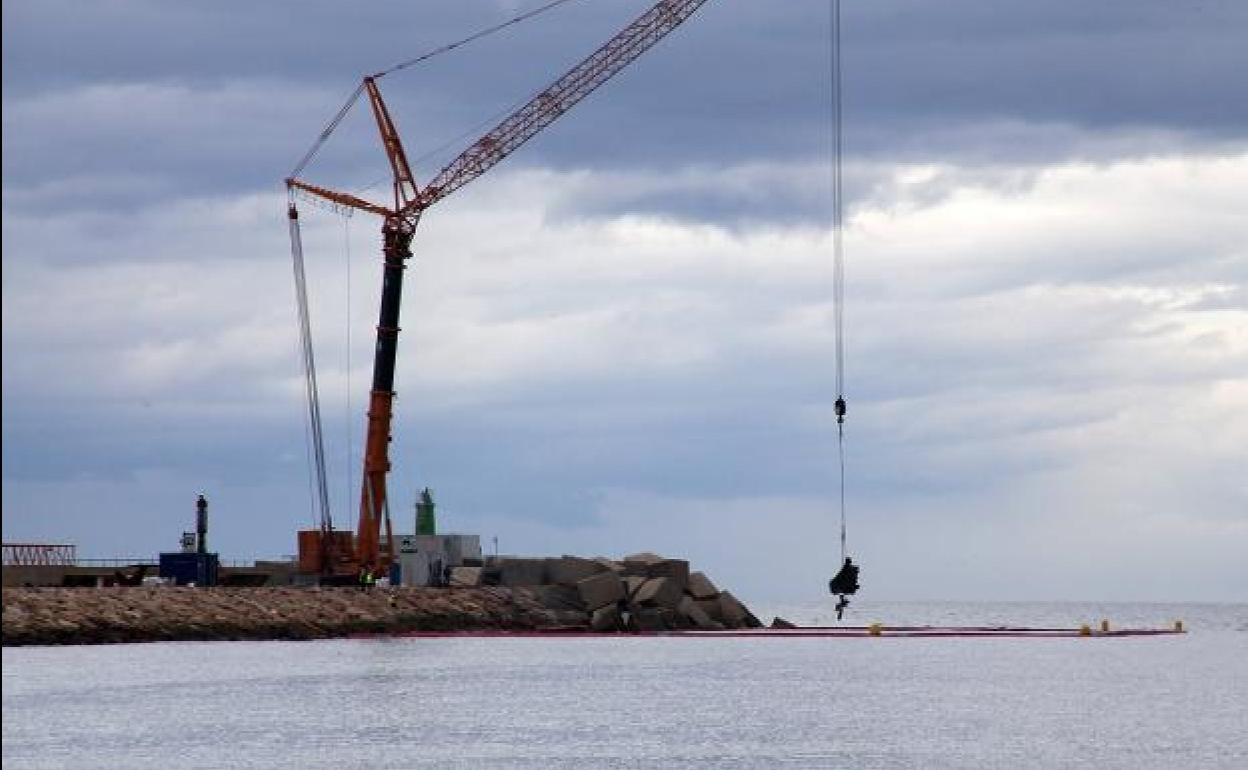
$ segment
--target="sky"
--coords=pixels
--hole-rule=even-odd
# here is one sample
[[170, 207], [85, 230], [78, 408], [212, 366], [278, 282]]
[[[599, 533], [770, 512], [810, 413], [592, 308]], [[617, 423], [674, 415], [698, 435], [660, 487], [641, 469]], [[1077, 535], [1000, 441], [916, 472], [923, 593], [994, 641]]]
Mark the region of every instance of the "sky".
[[[1248, 596], [1248, 66], [1248, 5], [1238, 1], [845, 0], [843, 4], [847, 541], [870, 599], [1245, 601]], [[840, 558], [832, 291], [829, 2], [710, 0], [684, 25], [497, 167], [426, 212], [413, 244], [399, 342], [390, 490], [396, 530], [411, 531], [417, 491], [433, 488], [442, 531], [479, 533], [488, 552], [622, 556], [642, 549], [685, 558], [747, 600], [818, 599]], [[76, 544], [81, 557], [146, 556], [176, 548], [201, 492], [211, 501], [209, 545], [227, 560], [288, 556], [313, 513], [283, 180], [362, 77], [540, 5], [536, 0], [224, 3], [16, 0], [3, 9], [3, 540]], [[573, 0], [537, 18], [378, 81], [421, 180], [429, 179], [467, 144], [650, 6], [643, 0]], [[380, 278], [379, 220], [300, 203], [335, 523], [354, 526]], [[357, 104], [303, 178], [385, 202], [388, 168], [365, 104]]]

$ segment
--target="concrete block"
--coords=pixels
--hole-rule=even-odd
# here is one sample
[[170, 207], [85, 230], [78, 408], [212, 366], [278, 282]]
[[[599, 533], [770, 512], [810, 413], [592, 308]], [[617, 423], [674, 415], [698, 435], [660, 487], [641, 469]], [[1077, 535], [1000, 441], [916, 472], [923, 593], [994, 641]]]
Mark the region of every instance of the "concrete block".
[[481, 585], [482, 581], [482, 567], [461, 567], [452, 567], [450, 578], [450, 586], [455, 587], [476, 587]]
[[624, 566], [622, 562], [613, 560], [606, 557], [594, 557], [592, 560], [612, 571], [619, 573], [623, 573]]
[[617, 604], [613, 603], [600, 607], [593, 611], [590, 623], [592, 630], [599, 632], [608, 632], [621, 630], [621, 618], [619, 608]]
[[696, 605], [714, 621], [723, 621], [723, 616], [718, 596], [712, 599], [695, 599]]
[[640, 552], [635, 554], [627, 555], [622, 560], [626, 562], [631, 561], [649, 563], [660, 561], [664, 558], [651, 552]]
[[582, 610], [548, 610], [555, 625], [571, 630], [578, 629], [585, 629], [589, 627], [589, 620], [590, 616]]
[[617, 574], [608, 571], [596, 574], [577, 582], [577, 589], [586, 608], [592, 611], [608, 604], [613, 604], [625, 598], [623, 582]]
[[503, 557], [498, 559], [497, 564], [500, 571], [499, 581], [502, 586], [527, 586], [540, 585], [546, 582], [546, 559], [536, 558]]
[[584, 611], [585, 607], [578, 590], [574, 587], [559, 585], [543, 585], [532, 587], [534, 594], [540, 603], [546, 608], [556, 610], [571, 610]]
[[655, 554], [647, 552], [643, 552], [623, 557], [623, 574], [650, 577], [649, 569], [652, 564], [662, 561], [663, 558]]
[[648, 578], [641, 576], [628, 576], [623, 578], [627, 597], [631, 599], [645, 582]]
[[554, 558], [547, 560], [547, 582], [574, 586], [582, 580], [594, 575], [609, 570], [605, 566], [593, 560], [574, 556], [565, 555], [560, 558]]
[[690, 618], [682, 613], [676, 608], [659, 608], [664, 615], [665, 621], [670, 629], [693, 629], [697, 627], [694, 621]]
[[684, 596], [676, 610], [695, 627], [701, 629], [722, 629], [723, 625], [717, 621], [713, 620], [697, 603], [692, 597]]
[[673, 608], [678, 606], [683, 595], [683, 586], [673, 578], [665, 577], [649, 578], [637, 591], [633, 597], [633, 601], [638, 604], [647, 606]]
[[649, 577], [672, 577], [682, 583], [682, 587], [688, 583], [690, 573], [688, 560], [680, 559], [664, 559], [650, 564], [648, 572]]
[[631, 613], [631, 630], [641, 633], [652, 633], [667, 630], [664, 616], [660, 608], [650, 607], [638, 608]]
[[729, 591], [720, 592], [718, 599], [723, 623], [730, 628], [740, 628], [746, 626], [749, 612]]
[[719, 591], [704, 573], [697, 571], [690, 573], [686, 590], [694, 599], [713, 599], [717, 598]]

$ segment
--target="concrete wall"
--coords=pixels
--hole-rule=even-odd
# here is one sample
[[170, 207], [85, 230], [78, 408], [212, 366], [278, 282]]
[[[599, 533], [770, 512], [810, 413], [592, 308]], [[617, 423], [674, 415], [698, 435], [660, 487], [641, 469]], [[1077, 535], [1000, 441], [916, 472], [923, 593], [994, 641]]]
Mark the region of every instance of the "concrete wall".
[[480, 535], [454, 534], [436, 535], [407, 535], [397, 536], [401, 584], [406, 586], [440, 585], [446, 568], [464, 565], [464, 559], [481, 559]]

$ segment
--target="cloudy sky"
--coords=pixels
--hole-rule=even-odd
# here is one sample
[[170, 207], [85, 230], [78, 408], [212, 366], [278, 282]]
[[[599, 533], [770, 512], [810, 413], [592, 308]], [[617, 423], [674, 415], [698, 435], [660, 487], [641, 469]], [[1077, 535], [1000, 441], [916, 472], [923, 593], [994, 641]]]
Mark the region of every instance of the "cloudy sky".
[[[1248, 4], [1237, 1], [844, 0], [849, 541], [870, 598], [1241, 600], [1248, 596]], [[411, 530], [415, 492], [434, 487], [443, 529], [498, 537], [502, 552], [620, 554], [643, 549], [684, 556], [748, 599], [818, 598], [838, 556], [830, 233], [829, 2], [711, 0], [690, 21], [504, 163], [431, 210], [420, 225], [404, 299], [390, 485], [398, 530]], [[138, 556], [175, 548], [202, 491], [212, 502], [211, 544], [228, 560], [289, 555], [312, 516], [283, 179], [362, 76], [537, 6], [537, 0], [251, 3], [22, 0], [3, 3], [3, 539], [76, 543], [82, 556]], [[535, 20], [379, 81], [421, 179], [647, 7], [645, 0], [575, 0]], [[336, 521], [353, 526], [379, 282], [379, 221], [301, 205]], [[383, 201], [387, 167], [365, 108], [359, 104], [304, 176]]]

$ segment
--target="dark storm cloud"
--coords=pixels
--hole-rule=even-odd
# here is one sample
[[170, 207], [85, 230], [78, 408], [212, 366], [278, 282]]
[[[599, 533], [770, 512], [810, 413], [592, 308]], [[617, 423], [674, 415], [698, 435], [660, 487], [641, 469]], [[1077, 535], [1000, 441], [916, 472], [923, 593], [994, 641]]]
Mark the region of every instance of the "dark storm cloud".
[[[247, 4], [137, 3], [70, 4], [5, 3], [5, 187], [121, 172], [200, 193], [275, 186], [361, 75], [508, 17], [518, 9], [493, 3]], [[1080, 154], [1142, 154], [1152, 146], [1088, 146], [1086, 132], [1152, 130], [1182, 137], [1241, 139], [1248, 112], [1241, 33], [1248, 25], [1248, 6], [1229, 0], [1182, 6], [1155, 3], [895, 2], [845, 2], [848, 144], [858, 155], [934, 161], [969, 154], [1002, 161]], [[811, 0], [779, 4], [719, 0], [516, 156], [515, 164], [635, 168], [827, 154], [827, 3]], [[414, 157], [469, 133], [419, 166], [426, 176], [500, 112], [551, 80], [648, 4], [582, 1], [382, 82]], [[341, 185], [362, 184], [385, 170], [362, 104], [353, 129], [345, 129], [311, 174]], [[1019, 124], [1048, 127], [1020, 135]]]

